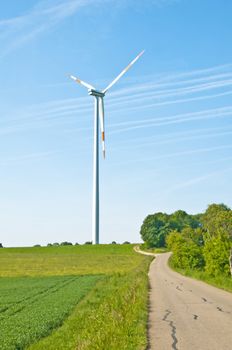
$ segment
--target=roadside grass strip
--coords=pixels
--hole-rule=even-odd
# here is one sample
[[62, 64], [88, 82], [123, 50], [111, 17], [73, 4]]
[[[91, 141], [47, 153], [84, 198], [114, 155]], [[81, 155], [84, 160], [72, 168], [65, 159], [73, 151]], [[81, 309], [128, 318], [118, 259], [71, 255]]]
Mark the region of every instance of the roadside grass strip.
[[204, 271], [198, 270], [194, 270], [186, 269], [186, 270], [175, 267], [172, 261], [171, 256], [168, 263], [170, 267], [175, 271], [185, 276], [193, 278], [197, 280], [200, 280], [211, 285], [229, 292], [232, 292], [232, 278], [227, 276], [222, 275], [216, 276], [211, 276]]
[[91, 291], [97, 282], [104, 278], [103, 276], [87, 276], [71, 276], [39, 277], [20, 277], [10, 278], [4, 277], [0, 278], [0, 350], [20, 350], [44, 337], [49, 335], [55, 329], [61, 326], [64, 321], [70, 314], [78, 303]]

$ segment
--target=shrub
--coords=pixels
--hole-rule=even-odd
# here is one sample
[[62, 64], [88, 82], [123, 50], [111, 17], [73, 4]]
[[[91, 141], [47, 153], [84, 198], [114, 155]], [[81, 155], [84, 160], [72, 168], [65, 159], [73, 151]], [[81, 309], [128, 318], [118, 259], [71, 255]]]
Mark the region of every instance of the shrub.
[[230, 274], [230, 267], [229, 260], [231, 244], [230, 240], [228, 236], [228, 235], [223, 234], [219, 234], [219, 235], [213, 237], [209, 239], [206, 239], [203, 251], [205, 262], [206, 263], [205, 268], [206, 272], [213, 276], [217, 276], [221, 274], [223, 274], [229, 276]]
[[186, 269], [198, 269], [204, 267], [204, 259], [202, 251], [202, 247], [196, 244], [189, 236], [190, 232], [187, 232], [187, 230], [192, 230], [187, 228], [183, 235], [177, 231], [172, 231], [168, 236], [166, 240], [168, 248], [173, 252], [172, 258], [172, 262], [174, 266], [179, 268]]

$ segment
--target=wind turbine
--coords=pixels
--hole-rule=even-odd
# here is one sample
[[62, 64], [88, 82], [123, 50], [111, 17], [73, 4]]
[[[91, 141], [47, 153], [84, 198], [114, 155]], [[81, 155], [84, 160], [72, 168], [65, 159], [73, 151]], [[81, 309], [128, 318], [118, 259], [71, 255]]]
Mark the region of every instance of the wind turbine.
[[103, 156], [105, 159], [105, 137], [104, 114], [104, 98], [107, 91], [126, 73], [137, 60], [141, 57], [144, 52], [144, 49], [141, 53], [140, 52], [119, 75], [103, 90], [97, 90], [95, 87], [72, 75], [69, 75], [71, 79], [88, 89], [88, 94], [95, 98], [94, 123], [94, 146], [93, 169], [93, 196], [92, 219], [92, 244], [99, 244], [99, 139], [99, 120], [100, 118], [101, 137]]

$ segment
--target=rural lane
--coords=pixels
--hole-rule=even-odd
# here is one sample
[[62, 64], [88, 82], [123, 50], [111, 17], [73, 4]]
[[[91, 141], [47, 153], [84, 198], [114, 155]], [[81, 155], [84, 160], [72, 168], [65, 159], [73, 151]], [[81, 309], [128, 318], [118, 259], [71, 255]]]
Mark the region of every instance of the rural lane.
[[232, 294], [208, 285], [204, 283], [181, 275], [171, 270], [167, 264], [170, 253], [157, 254], [155, 259], [151, 264], [149, 272], [150, 286], [151, 286], [150, 293], [149, 328], [148, 330], [149, 344], [148, 350], [227, 350], [232, 349]]

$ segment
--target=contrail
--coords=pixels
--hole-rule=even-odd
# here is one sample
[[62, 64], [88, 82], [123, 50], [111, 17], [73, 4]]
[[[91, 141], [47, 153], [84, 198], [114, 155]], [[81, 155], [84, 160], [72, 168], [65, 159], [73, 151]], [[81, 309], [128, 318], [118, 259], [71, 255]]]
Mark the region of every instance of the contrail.
[[[172, 116], [163, 117], [148, 119], [141, 121], [136, 121], [117, 123], [111, 125], [110, 128], [118, 128], [109, 132], [113, 133], [124, 132], [136, 129], [159, 126], [181, 123], [191, 121], [195, 121], [204, 119], [219, 118], [232, 115], [232, 106], [217, 108], [216, 109], [206, 110], [198, 112], [179, 114]], [[125, 126], [124, 128], [120, 126]]]

